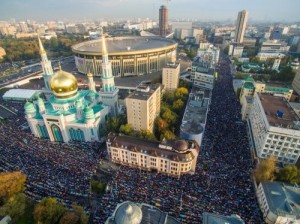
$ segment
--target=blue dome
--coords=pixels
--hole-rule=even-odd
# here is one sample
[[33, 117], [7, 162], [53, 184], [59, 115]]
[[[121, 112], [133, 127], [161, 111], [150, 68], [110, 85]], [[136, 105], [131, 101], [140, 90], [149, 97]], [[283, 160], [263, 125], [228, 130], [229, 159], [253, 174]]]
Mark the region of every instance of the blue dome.
[[36, 112], [36, 110], [33, 104], [34, 103], [28, 102], [26, 102], [24, 106], [25, 112], [27, 114], [32, 114]]

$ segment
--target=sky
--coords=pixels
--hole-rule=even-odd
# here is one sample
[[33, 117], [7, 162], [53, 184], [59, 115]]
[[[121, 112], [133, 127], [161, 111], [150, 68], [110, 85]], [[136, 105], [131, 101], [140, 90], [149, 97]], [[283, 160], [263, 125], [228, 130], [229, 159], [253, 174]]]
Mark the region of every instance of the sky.
[[[145, 18], [158, 19], [158, 13], [159, 7], [163, 4], [167, 4], [165, 0], [0, 0], [0, 20], [6, 20], [13, 18], [20, 20], [31, 19], [41, 21], [62, 19], [67, 20], [80, 19], [78, 20], [125, 18]], [[249, 19], [256, 21], [266, 21], [289, 22], [300, 21], [300, 0], [171, 0], [168, 4], [170, 19], [197, 19], [205, 21], [210, 21], [235, 20], [239, 11], [246, 9], [249, 13]]]

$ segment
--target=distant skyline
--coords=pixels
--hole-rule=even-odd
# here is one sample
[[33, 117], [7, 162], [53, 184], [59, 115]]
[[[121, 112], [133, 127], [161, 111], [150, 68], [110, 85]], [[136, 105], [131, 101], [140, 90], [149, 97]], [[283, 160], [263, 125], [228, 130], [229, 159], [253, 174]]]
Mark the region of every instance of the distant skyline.
[[[19, 20], [31, 19], [40, 21], [53, 20], [79, 20], [125, 18], [148, 18], [157, 20], [159, 7], [167, 2], [160, 0], [42, 0], [1, 0], [0, 15], [0, 20], [8, 20], [12, 18]], [[238, 12], [244, 9], [249, 12], [249, 19], [255, 21], [295, 22], [300, 20], [300, 15], [299, 11], [300, 5], [300, 0], [233, 0], [171, 0], [168, 4], [170, 19], [189, 19], [193, 20], [197, 19], [205, 21], [211, 20], [212, 21], [236, 20]]]

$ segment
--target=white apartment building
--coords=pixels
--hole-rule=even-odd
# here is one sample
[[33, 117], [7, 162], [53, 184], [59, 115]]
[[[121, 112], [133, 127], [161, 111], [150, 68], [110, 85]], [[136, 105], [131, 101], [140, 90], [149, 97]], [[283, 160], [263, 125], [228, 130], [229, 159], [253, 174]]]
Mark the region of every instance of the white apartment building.
[[200, 43], [199, 46], [197, 53], [197, 58], [198, 56], [200, 60], [206, 63], [209, 63], [210, 65], [210, 67], [212, 67], [218, 64], [219, 61], [220, 49], [214, 46], [209, 43]]
[[255, 93], [251, 111], [250, 114], [248, 124], [255, 150], [258, 157], [264, 159], [268, 158], [270, 156], [275, 156], [280, 163], [287, 164], [295, 164], [299, 158], [300, 152], [300, 131], [299, 118], [294, 111], [289, 105], [286, 99], [282, 97], [278, 97], [267, 93]]
[[155, 118], [159, 115], [160, 111], [161, 93], [161, 84], [154, 84], [152, 85], [142, 85], [138, 86], [136, 90], [132, 93], [125, 99], [127, 111], [127, 123], [132, 125], [133, 129], [138, 131], [143, 130], [148, 130], [151, 132], [153, 131], [154, 123]]
[[198, 66], [192, 73], [192, 78], [194, 85], [194, 86], [201, 87], [207, 89], [213, 89], [215, 77], [214, 76], [214, 70], [207, 67]]
[[163, 68], [162, 73], [162, 83], [166, 91], [174, 91], [178, 88], [180, 75], [180, 64], [178, 63], [169, 63]]
[[121, 135], [110, 133], [107, 138], [107, 149], [109, 158], [112, 162], [134, 167], [145, 170], [154, 170], [161, 173], [166, 173], [170, 175], [179, 176], [187, 173], [194, 174], [196, 168], [196, 164], [199, 151], [199, 147], [196, 142], [192, 141], [178, 140], [158, 142]]
[[241, 101], [242, 107], [241, 112], [242, 116], [242, 120], [247, 120], [249, 116], [252, 106], [253, 101], [253, 97], [251, 96], [244, 96], [242, 99], [242, 103]]
[[260, 208], [262, 212], [265, 223], [270, 224], [289, 224], [287, 223], [300, 224], [300, 188], [296, 186], [289, 185], [279, 182], [261, 182], [258, 187], [256, 193]]

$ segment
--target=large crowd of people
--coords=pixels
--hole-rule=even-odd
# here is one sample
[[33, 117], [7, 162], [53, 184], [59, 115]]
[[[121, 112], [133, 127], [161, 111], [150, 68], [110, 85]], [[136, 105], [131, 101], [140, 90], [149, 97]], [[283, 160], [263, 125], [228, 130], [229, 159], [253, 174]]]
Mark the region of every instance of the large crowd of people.
[[[66, 204], [73, 202], [84, 206], [86, 210], [91, 216], [91, 223], [104, 223], [108, 216], [112, 214], [117, 204], [125, 200], [141, 203], [146, 203], [158, 206], [162, 210], [168, 213], [183, 223], [202, 223], [202, 212], [211, 212], [223, 215], [237, 214], [247, 223], [262, 223], [262, 217], [256, 200], [251, 173], [253, 167], [246, 130], [246, 124], [241, 121], [240, 106], [232, 89], [232, 79], [228, 62], [222, 60], [220, 64], [219, 75], [214, 88], [207, 120], [205, 133], [198, 160], [197, 169], [195, 175], [185, 175], [177, 178], [158, 173], [145, 171], [128, 167], [122, 166], [117, 171], [109, 184], [110, 190], [98, 199], [92, 196], [90, 192], [90, 177], [95, 172], [98, 162], [105, 157], [105, 153], [97, 151], [98, 143], [51, 143], [46, 139], [36, 139], [27, 131], [22, 130], [22, 124], [26, 123], [22, 108], [17, 108], [19, 115], [5, 123], [0, 123], [0, 170], [10, 171], [15, 170], [21, 170], [27, 175], [26, 190], [27, 195], [37, 200], [46, 196], [54, 196]], [[9, 107], [17, 107], [16, 103], [10, 106], [8, 102], [3, 102]]]

